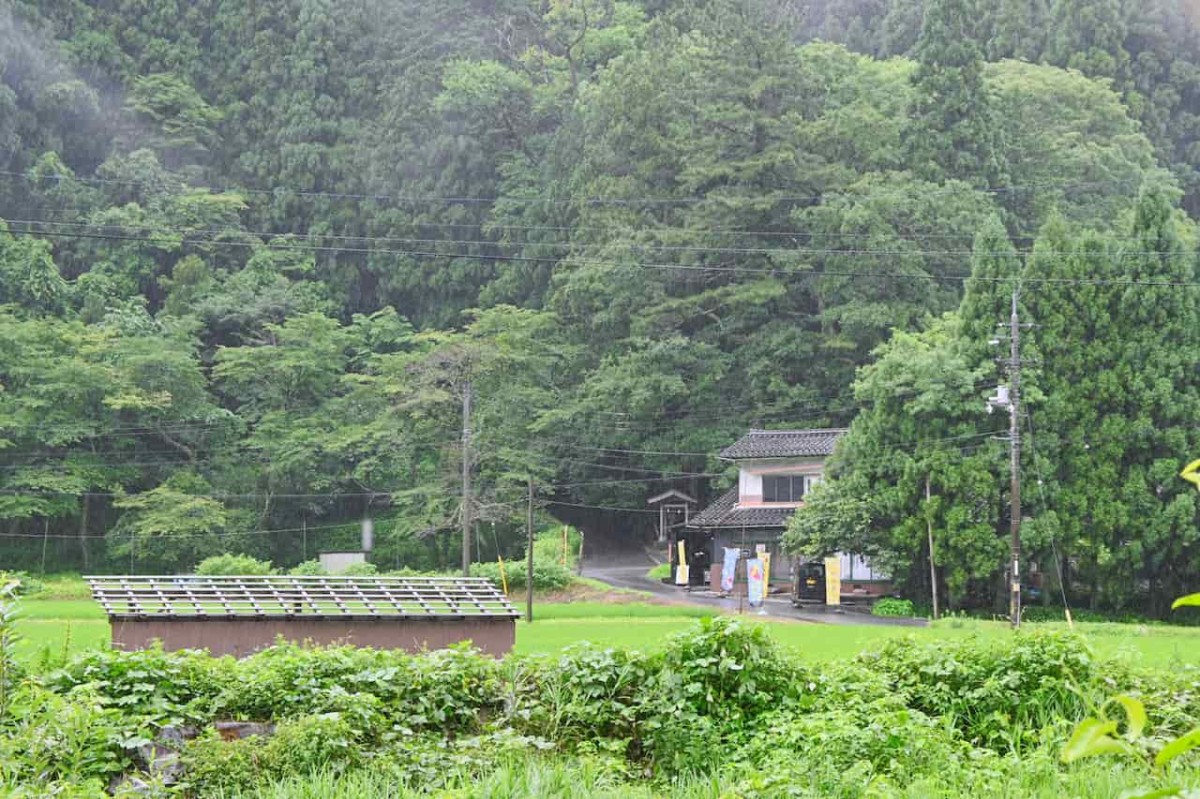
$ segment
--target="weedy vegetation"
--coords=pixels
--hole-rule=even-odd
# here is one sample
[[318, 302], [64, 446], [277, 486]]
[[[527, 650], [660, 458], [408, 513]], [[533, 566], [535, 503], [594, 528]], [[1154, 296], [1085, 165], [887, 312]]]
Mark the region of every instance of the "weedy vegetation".
[[[345, 647], [314, 649], [284, 643], [241, 661], [194, 652], [87, 652], [64, 663], [20, 668], [6, 636], [0, 717], [0, 781], [6, 796], [92, 797], [129, 790], [134, 776], [143, 795], [194, 797], [464, 796], [469, 797], [714, 797], [1117, 796], [1127, 790], [1180, 792], [1200, 786], [1197, 754], [1159, 739], [1190, 740], [1200, 719], [1200, 673], [1190, 668], [1153, 673], [1097, 658], [1080, 637], [1053, 631], [1024, 631], [1005, 640], [968, 639], [935, 643], [896, 638], [872, 653], [833, 662], [809, 663], [775, 642], [765, 627], [724, 617], [701, 619], [651, 653], [578, 644], [553, 655], [488, 658], [464, 646], [416, 655]], [[1129, 715], [1119, 749], [1177, 752], [1164, 767], [1148, 769], [1134, 756], [1109, 764], [1095, 758], [1065, 757], [1118, 732], [1103, 698], [1114, 692]], [[247, 737], [226, 739], [215, 723], [260, 722]], [[158, 763], [165, 750], [174, 764], [166, 771]]]

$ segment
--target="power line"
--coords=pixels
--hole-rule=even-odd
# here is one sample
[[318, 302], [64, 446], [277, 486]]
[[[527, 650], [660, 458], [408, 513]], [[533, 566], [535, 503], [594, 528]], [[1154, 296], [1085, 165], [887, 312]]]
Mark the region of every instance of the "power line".
[[[126, 532], [116, 531], [108, 532], [101, 536], [86, 536], [87, 540], [141, 539], [150, 544], [160, 539], [169, 540], [198, 537], [233, 538], [249, 535], [267, 535], [271, 534], [347, 528], [357, 525], [360, 521], [352, 521], [319, 525], [307, 525], [300, 527], [253, 530], [194, 533], [165, 533], [161, 535], [142, 535], [132, 531]], [[64, 539], [78, 541], [81, 537], [77, 534], [42, 534], [0, 533], [0, 538]]]
[[[722, 186], [728, 190], [755, 188], [760, 194], [748, 195], [714, 193], [679, 197], [634, 197], [576, 196], [570, 197], [544, 196], [536, 197], [503, 195], [493, 196], [447, 196], [313, 191], [279, 187], [268, 189], [241, 187], [214, 188], [180, 183], [178, 187], [192, 192], [205, 191], [216, 194], [256, 195], [282, 199], [297, 197], [402, 204], [487, 204], [502, 202], [507, 205], [655, 205], [693, 205], [751, 199], [776, 203], [821, 201], [829, 198], [829, 193], [801, 195], [791, 194], [774, 194], [771, 188], [743, 186]], [[925, 197], [949, 194], [1000, 194], [1141, 185], [1141, 179], [1130, 178], [1126, 180], [1114, 180], [1067, 183], [1045, 183], [983, 188], [961, 186], [940, 188], [922, 192]], [[0, 176], [16, 178], [30, 182], [51, 181], [103, 185], [137, 186], [161, 189], [160, 183], [68, 175], [32, 175], [22, 172], [0, 170]]]
[[[171, 239], [103, 234], [71, 233], [40, 234], [33, 231], [9, 230], [12, 235], [53, 235], [65, 238], [125, 241], [154, 244], [231, 246], [246, 249], [260, 248], [287, 251], [349, 253], [500, 262], [606, 266], [635, 269], [677, 270], [687, 272], [770, 275], [778, 277], [839, 277], [940, 282], [962, 282], [970, 280], [1003, 284], [1013, 282], [1013, 277], [974, 276], [970, 274], [937, 274], [913, 272], [874, 272], [830, 269], [802, 270], [780, 267], [744, 267], [715, 265], [630, 262], [569, 256], [564, 258], [475, 253], [450, 253], [416, 250], [339, 247], [272, 242], [263, 243], [194, 239]], [[1183, 287], [1200, 287], [1200, 281], [1165, 281], [1130, 279], [1026, 277], [1022, 281], [1029, 284]], [[851, 257], [872, 257], [890, 255], [954, 255], [955, 251], [871, 250], [787, 250], [802, 254], [824, 253]], [[1025, 258], [1030, 252], [993, 253], [997, 256]], [[1055, 255], [1061, 253], [1038, 251], [1038, 255]]]
[[[558, 246], [575, 250], [624, 248], [642, 250], [745, 255], [824, 255], [861, 257], [874, 256], [971, 256], [1023, 259], [1033, 254], [1054, 256], [1096, 254], [1091, 250], [1017, 250], [935, 249], [797, 246], [793, 247], [723, 247], [692, 245], [663, 245], [621, 240], [590, 243], [577, 241], [549, 242], [508, 242], [489, 240], [390, 237], [365, 235], [347, 236], [308, 232], [279, 234], [273, 239], [271, 234], [235, 229], [198, 229], [181, 227], [95, 222], [62, 222], [40, 219], [7, 219], [9, 225], [65, 227], [75, 229], [96, 229], [102, 233], [85, 233], [50, 230], [9, 230], [11, 234], [74, 238], [96, 238], [172, 245], [181, 244], [292, 249], [307, 251], [356, 253], [410, 254], [444, 257], [488, 257], [517, 260], [518, 256], [436, 252], [395, 248], [357, 247], [312, 244], [277, 239], [342, 239], [367, 243], [392, 242], [469, 246], [518, 247]], [[1117, 253], [1124, 256], [1173, 254], [1175, 250], [1123, 250]], [[268, 241], [240, 241], [233, 239], [193, 238], [226, 234], [248, 236]], [[108, 232], [114, 230], [130, 230], [142, 233], [174, 234], [170, 237]], [[559, 258], [523, 257], [544, 261], [572, 260], [571, 254]], [[676, 267], [702, 265], [684, 264], [639, 264], [645, 266]], [[968, 279], [972, 275], [946, 275], [952, 279]], [[816, 234], [820, 237], [841, 238], [840, 234]], [[994, 278], [1008, 282], [1014, 278]]]
[[[667, 252], [760, 255], [810, 254], [971, 256], [1008, 257], [1023, 257], [1033, 252], [1028, 250], [979, 251], [973, 248], [958, 249], [860, 248], [800, 246], [784, 247], [766, 247], [656, 244], [628, 238], [593, 242], [575, 240], [559, 241], [508, 241], [489, 239], [434, 238], [338, 234], [308, 231], [255, 231], [236, 228], [197, 228], [162, 225], [59, 221], [43, 219], [7, 219], [8, 224], [105, 231], [120, 230], [186, 236], [249, 236], [270, 241], [276, 239], [335, 240], [367, 243], [442, 244], [461, 246], [520, 247], [562, 247], [576, 251], [618, 248]], [[797, 231], [780, 235], [811, 239], [878, 238], [877, 234], [852, 234]], [[915, 242], [935, 237], [921, 234], [906, 235], [894, 234], [898, 240]], [[1172, 254], [1173, 250], [1121, 251], [1124, 255]], [[48, 236], [70, 236], [65, 232], [54, 230], [39, 231], [16, 231]], [[1087, 250], [1042, 251], [1056, 255], [1091, 253]], [[690, 230], [688, 234], [706, 234], [708, 230]], [[228, 244], [226, 239], [215, 239], [213, 243]], [[347, 251], [346, 247], [331, 247], [340, 251]], [[1142, 240], [1137, 237], [1119, 240]], [[373, 247], [371, 251], [383, 251]]]
[[[393, 223], [393, 225], [414, 228], [453, 229], [481, 229], [485, 231], [513, 231], [617, 233], [627, 236], [637, 234], [657, 235], [672, 234], [691, 236], [697, 235], [744, 236], [759, 238], [783, 238], [876, 239], [879, 233], [858, 233], [846, 231], [768, 230], [713, 226], [685, 227], [662, 225], [647, 226], [617, 225], [600, 226], [578, 225], [527, 225], [492, 221], [454, 222], [416, 221]], [[454, 238], [412, 239], [374, 234], [338, 234], [327, 232], [285, 230], [267, 231], [231, 227], [213, 228], [187, 228], [146, 225], [124, 225], [102, 222], [80, 223], [98, 227], [134, 227], [146, 230], [186, 231], [191, 234], [232, 235], [238, 234], [270, 239], [290, 237], [341, 240], [386, 241], [421, 241], [450, 243], [525, 246], [607, 246], [607, 241], [589, 242], [576, 240], [556, 241], [490, 239], [474, 241]], [[975, 241], [975, 233], [942, 233], [928, 232], [910, 233], [894, 230], [887, 235], [903, 241], [944, 240]], [[57, 206], [48, 210], [81, 214], [93, 213], [95, 209]], [[1143, 241], [1143, 236], [1127, 236], [1105, 235], [1105, 241]], [[617, 239], [616, 243], [656, 247], [630, 239]], [[31, 222], [51, 224], [69, 224], [44, 219]]]

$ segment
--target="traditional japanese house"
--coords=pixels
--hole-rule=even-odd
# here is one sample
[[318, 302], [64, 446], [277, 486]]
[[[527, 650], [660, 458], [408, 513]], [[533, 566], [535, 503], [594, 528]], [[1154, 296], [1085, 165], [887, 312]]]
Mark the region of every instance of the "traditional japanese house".
[[[738, 465], [738, 483], [693, 517], [688, 526], [688, 553], [694, 555], [693, 568], [707, 569], [707, 584], [715, 591], [720, 590], [725, 547], [736, 548], [746, 556], [765, 551], [771, 555], [770, 582], [775, 590], [788, 585], [798, 560], [782, 551], [781, 538], [793, 513], [803, 505], [805, 495], [823, 478], [825, 462], [845, 429], [809, 429], [805, 430], [753, 430], [719, 453], [719, 457]], [[866, 559], [846, 553], [833, 553], [841, 560], [842, 595], [879, 596], [890, 590], [890, 579], [874, 570]]]

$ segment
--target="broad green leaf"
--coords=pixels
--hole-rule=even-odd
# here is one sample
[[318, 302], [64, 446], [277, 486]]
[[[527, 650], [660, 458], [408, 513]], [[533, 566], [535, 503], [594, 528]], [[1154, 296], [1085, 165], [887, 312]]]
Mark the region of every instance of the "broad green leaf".
[[1103, 721], [1093, 718], [1087, 718], [1080, 722], [1068, 742], [1064, 745], [1061, 755], [1061, 762], [1070, 763], [1083, 758], [1107, 754], [1130, 755], [1135, 751], [1125, 742], [1112, 737], [1119, 725], [1114, 721]]
[[1119, 703], [1124, 710], [1127, 720], [1127, 728], [1126, 737], [1132, 740], [1140, 738], [1146, 725], [1147, 718], [1144, 706], [1139, 700], [1125, 695], [1119, 695], [1111, 698], [1104, 704], [1105, 708], [1111, 703]]
[[1187, 752], [1200, 746], [1200, 728], [1197, 728], [1173, 740], [1163, 747], [1155, 757], [1155, 765], [1161, 767], [1175, 758]]
[[1172, 605], [1172, 610], [1175, 610], [1181, 607], [1189, 606], [1200, 607], [1200, 593], [1195, 593], [1178, 598]]
[[1179, 787], [1170, 787], [1145, 791], [1141, 789], [1132, 789], [1121, 793], [1119, 799], [1173, 799], [1181, 796]]

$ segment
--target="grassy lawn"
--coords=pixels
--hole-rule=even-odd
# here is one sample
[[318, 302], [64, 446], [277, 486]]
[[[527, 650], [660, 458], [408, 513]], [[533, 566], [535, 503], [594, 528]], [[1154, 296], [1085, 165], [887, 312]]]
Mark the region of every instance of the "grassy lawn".
[[[516, 653], [554, 653], [568, 645], [586, 640], [601, 645], [653, 650], [669, 636], [688, 627], [694, 619], [711, 613], [704, 607], [637, 603], [577, 602], [535, 605], [535, 624], [518, 621]], [[986, 640], [1001, 640], [1013, 634], [1003, 622], [950, 619], [925, 628], [821, 625], [781, 621], [767, 621], [774, 638], [807, 659], [820, 660], [851, 657], [891, 638], [909, 636], [925, 641], [948, 640], [977, 636]], [[29, 599], [21, 602], [18, 631], [22, 637], [19, 651], [26, 657], [36, 657], [45, 652], [54, 657], [104, 645], [109, 639], [108, 624], [98, 606], [88, 600], [60, 599]], [[1137, 666], [1168, 667], [1180, 664], [1200, 664], [1200, 628], [1109, 624], [1075, 624], [1075, 630], [1085, 636], [1100, 655], [1125, 658]], [[1065, 623], [1040, 623], [1026, 628], [1066, 630]]]

